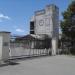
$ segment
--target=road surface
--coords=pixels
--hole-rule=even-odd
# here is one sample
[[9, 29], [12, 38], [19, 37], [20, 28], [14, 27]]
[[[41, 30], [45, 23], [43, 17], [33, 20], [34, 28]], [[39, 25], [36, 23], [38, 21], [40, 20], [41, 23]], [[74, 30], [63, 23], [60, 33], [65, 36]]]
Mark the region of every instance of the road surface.
[[75, 75], [75, 57], [62, 55], [61, 56], [59, 55], [57, 56], [51, 56], [41, 57], [33, 59], [23, 60], [16, 62], [18, 63], [20, 64], [12, 65], [11, 65], [0, 67], [0, 75]]

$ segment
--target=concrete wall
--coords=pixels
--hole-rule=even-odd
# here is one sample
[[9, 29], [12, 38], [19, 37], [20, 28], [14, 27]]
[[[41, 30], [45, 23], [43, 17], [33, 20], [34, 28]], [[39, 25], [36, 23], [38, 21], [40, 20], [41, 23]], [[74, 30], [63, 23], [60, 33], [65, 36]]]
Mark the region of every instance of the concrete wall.
[[10, 38], [10, 33], [8, 32], [0, 32], [0, 60], [7, 60], [9, 57], [9, 50]]
[[3, 43], [2, 40], [2, 36], [0, 36], [0, 61], [2, 58], [2, 47]]

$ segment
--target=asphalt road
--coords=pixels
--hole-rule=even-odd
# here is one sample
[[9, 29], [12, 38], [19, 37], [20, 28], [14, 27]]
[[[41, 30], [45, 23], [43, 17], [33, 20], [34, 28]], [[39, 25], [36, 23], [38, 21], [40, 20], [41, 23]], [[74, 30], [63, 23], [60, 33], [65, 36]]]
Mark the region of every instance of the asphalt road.
[[23, 60], [16, 62], [19, 64], [13, 65], [4, 66], [0, 67], [0, 75], [75, 75], [75, 57], [62, 55], [61, 56], [59, 55], [57, 56], [49, 56], [43, 57], [32, 59], [27, 60]]

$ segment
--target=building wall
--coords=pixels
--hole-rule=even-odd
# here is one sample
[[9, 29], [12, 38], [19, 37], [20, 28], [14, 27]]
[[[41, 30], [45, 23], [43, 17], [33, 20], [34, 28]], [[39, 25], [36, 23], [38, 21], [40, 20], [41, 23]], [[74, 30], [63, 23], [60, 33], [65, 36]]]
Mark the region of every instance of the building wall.
[[54, 5], [47, 5], [45, 8], [45, 9], [38, 11], [35, 12], [34, 16], [35, 17], [30, 20], [33, 21], [34, 21], [34, 34], [37, 34], [35, 35], [40, 34], [46, 34], [50, 36], [50, 37], [55, 36], [59, 37], [58, 36], [59, 30], [59, 9]]
[[10, 38], [10, 34], [9, 33], [5, 34], [7, 33], [3, 33], [3, 38], [2, 42], [3, 40], [2, 52], [2, 59], [4, 59], [4, 60], [9, 58], [9, 48]]
[[10, 33], [8, 32], [0, 32], [0, 60], [7, 60], [9, 57], [9, 49], [10, 37]]
[[45, 14], [40, 14], [42, 15], [38, 15], [34, 16], [36, 17], [35, 30], [35, 34], [45, 34], [45, 25], [44, 20], [45, 22], [44, 15]]
[[3, 39], [1, 35], [0, 38], [0, 61], [2, 58], [2, 43], [3, 45], [2, 40]]

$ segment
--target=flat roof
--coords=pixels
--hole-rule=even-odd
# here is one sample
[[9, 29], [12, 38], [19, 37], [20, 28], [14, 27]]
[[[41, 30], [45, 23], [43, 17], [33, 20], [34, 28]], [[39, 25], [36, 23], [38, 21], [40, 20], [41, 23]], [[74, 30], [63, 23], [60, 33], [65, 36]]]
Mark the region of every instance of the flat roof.
[[12, 32], [4, 31], [0, 31], [0, 33], [10, 33]]

